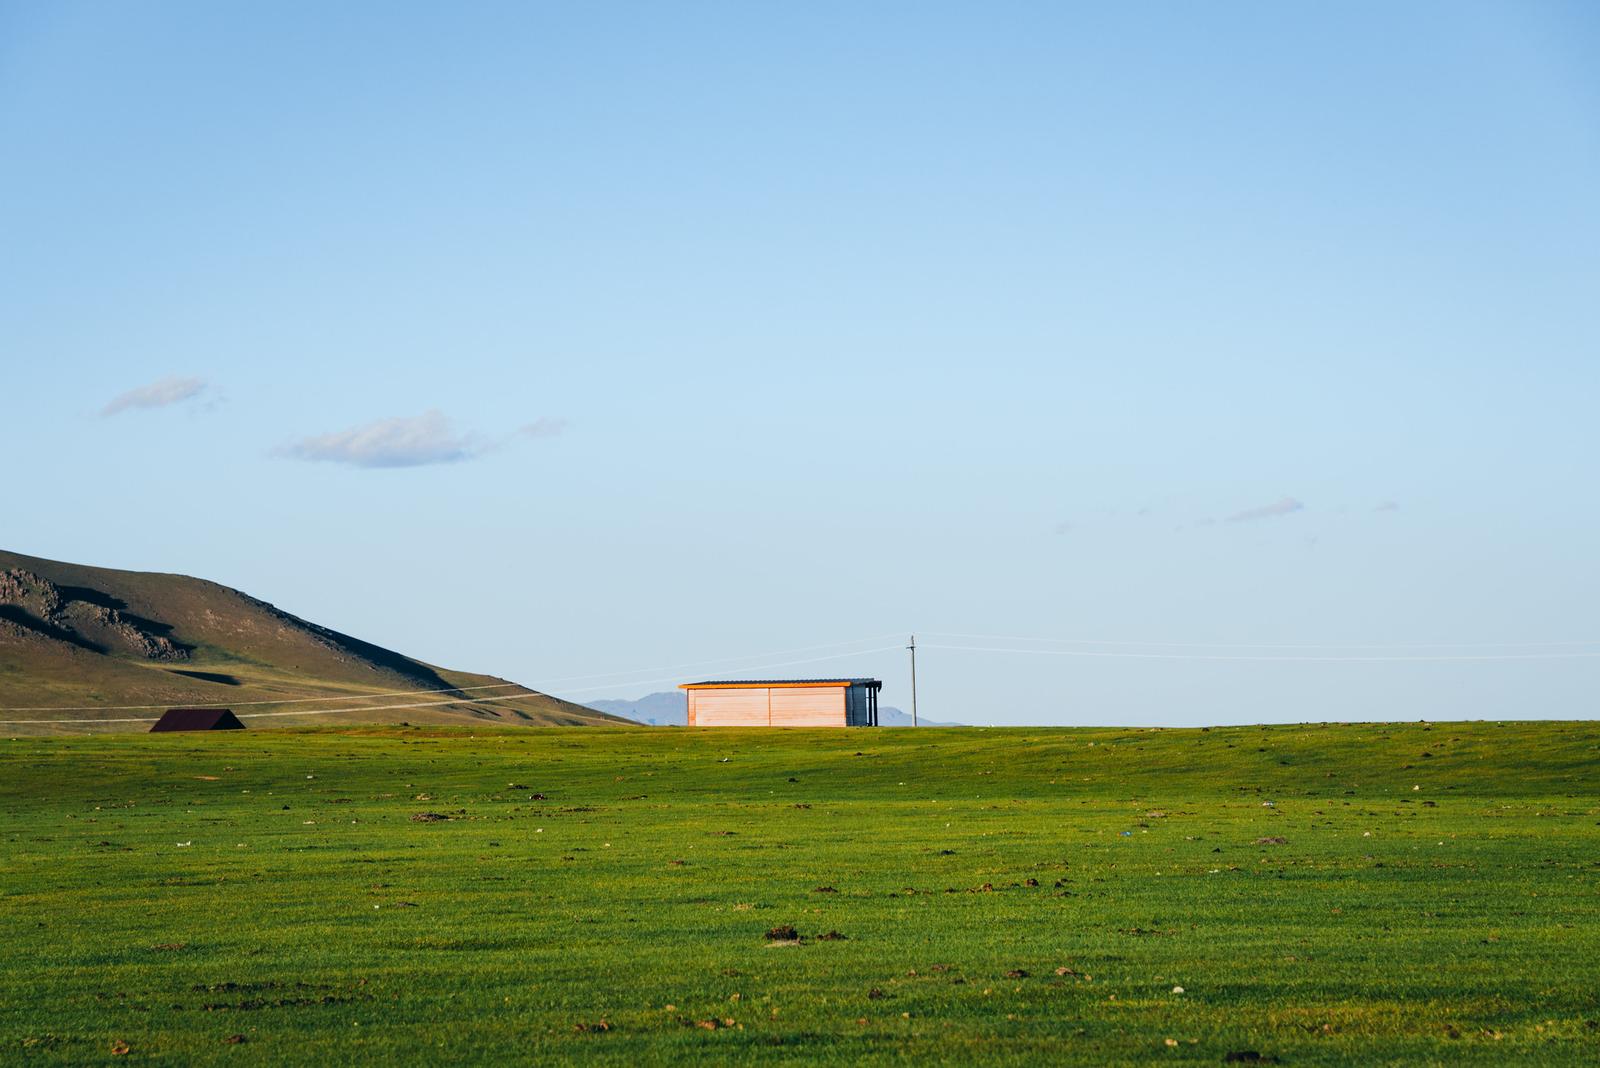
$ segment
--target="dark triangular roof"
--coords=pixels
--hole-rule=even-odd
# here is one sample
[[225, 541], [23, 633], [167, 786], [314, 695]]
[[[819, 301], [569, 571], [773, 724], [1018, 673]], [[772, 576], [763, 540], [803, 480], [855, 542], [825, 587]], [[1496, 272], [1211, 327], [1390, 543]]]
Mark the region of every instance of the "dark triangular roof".
[[155, 732], [244, 729], [244, 724], [227, 708], [174, 708], [166, 711], [150, 730]]

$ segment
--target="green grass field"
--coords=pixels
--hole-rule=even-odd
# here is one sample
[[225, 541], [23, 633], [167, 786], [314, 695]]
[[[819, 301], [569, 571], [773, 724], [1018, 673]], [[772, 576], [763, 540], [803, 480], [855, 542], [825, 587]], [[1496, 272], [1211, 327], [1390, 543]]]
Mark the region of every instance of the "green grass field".
[[[0, 741], [0, 1063], [304, 1064], [486, 1062], [1189, 1063], [1373, 1064], [1600, 1063], [1600, 723], [1444, 724], [1172, 730], [683, 731], [410, 729], [23, 738]], [[789, 924], [803, 937], [794, 945], [769, 942], [767, 931]]]

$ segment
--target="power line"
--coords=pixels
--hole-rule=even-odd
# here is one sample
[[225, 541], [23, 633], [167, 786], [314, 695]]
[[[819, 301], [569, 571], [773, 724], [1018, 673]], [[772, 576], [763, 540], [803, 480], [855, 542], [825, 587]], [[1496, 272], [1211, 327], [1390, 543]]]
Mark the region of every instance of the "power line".
[[[482, 704], [556, 695], [530, 689], [521, 694], [384, 705], [371, 705], [283, 712], [243, 713], [240, 718], [259, 718], [435, 707], [468, 704]], [[46, 725], [154, 722], [156, 717], [126, 717], [122, 718], [15, 720], [0, 721], [0, 725]], [[847, 652], [818, 657], [764, 664], [747, 668], [743, 672], [754, 672], [888, 651], [900, 647], [885, 647]], [[566, 693], [580, 693], [609, 688], [619, 684], [607, 683], [585, 688], [567, 689]], [[656, 679], [638, 680], [626, 685], [646, 685], [677, 680], [675, 675]], [[136, 708], [166, 708], [159, 706], [132, 706]], [[418, 694], [449, 691], [417, 691]], [[97, 710], [93, 709], [63, 709], [68, 710]]]
[[[309, 695], [279, 699], [198, 704], [192, 707], [213, 708], [229, 708], [326, 701], [355, 701], [397, 696], [419, 696], [437, 693], [461, 693], [526, 686], [522, 683], [506, 682], [469, 687], [451, 687], [405, 691], [389, 691], [349, 695]], [[559, 677], [543, 681], [542, 685], [598, 678], [609, 678], [658, 671], [676, 671], [752, 659], [764, 659], [769, 657], [884, 639], [894, 635], [884, 634], [865, 638], [819, 644], [714, 660], [625, 671]], [[0, 707], [0, 712], [35, 711], [134, 711], [170, 708], [174, 701], [159, 704], [75, 706], [16, 706]], [[586, 689], [603, 689], [615, 686], [641, 685], [660, 680], [645, 680], [638, 682], [620, 681]], [[837, 656], [858, 655], [850, 651]], [[764, 668], [741, 669], [728, 670], [764, 670]]]
[[[507, 682], [473, 687], [451, 687], [423, 690], [382, 692], [342, 696], [334, 695], [314, 695], [279, 699], [193, 705], [200, 708], [227, 708], [321, 701], [341, 701], [364, 700], [382, 697], [423, 695], [437, 693], [471, 692], [479, 690], [515, 687], [524, 684]], [[0, 707], [0, 711], [8, 712], [21, 711], [112, 711], [162, 709], [173, 707], [174, 703], [170, 701], [162, 704], [75, 706], [22, 706]]]
[[[371, 706], [361, 706], [275, 712], [241, 713], [238, 718], [260, 718], [317, 715], [345, 712], [364, 712], [382, 710], [435, 707], [464, 704], [477, 704], [515, 700], [530, 697], [547, 696], [539, 693], [530, 692], [522, 694], [480, 698], [466, 698], [450, 700]], [[158, 717], [121, 717], [71, 720], [55, 719], [21, 720], [0, 721], [0, 725], [49, 725], [156, 722]]]
[[[834, 660], [895, 650], [901, 647], [897, 645], [861, 650], [856, 650], [824, 656], [766, 664], [739, 669], [739, 674], [748, 674], [765, 671], [778, 667], [783, 667]], [[567, 689], [562, 692], [581, 693], [601, 689], [609, 689], [623, 685], [632, 686], [651, 685], [656, 683], [675, 681], [678, 675], [668, 677], [644, 680], [636, 680], [624, 683], [608, 683], [585, 688]]]
[[[895, 634], [882, 634], [858, 639], [818, 644], [773, 651], [761, 654], [753, 654], [650, 668], [575, 676], [546, 680], [546, 684], [567, 681], [577, 681], [594, 678], [616, 678], [620, 676], [659, 671], [679, 671], [699, 667], [703, 668], [742, 660], [757, 659], [827, 648], [834, 648], [845, 645], [851, 645], [891, 638]], [[609, 684], [618, 686], [642, 684], [619, 681]], [[837, 654], [843, 656], [856, 655], [855, 651]], [[727, 670], [764, 670], [761, 668], [743, 669], [731, 668]]]
[[913, 727], [918, 726], [918, 713], [916, 675], [916, 645], [914, 633], [912, 634], [906, 647], [910, 654], [910, 670], [912, 715]]
[[1600, 652], [1565, 653], [1482, 654], [1401, 656], [1309, 656], [1287, 655], [1196, 654], [1116, 651], [1008, 648], [924, 644], [922, 648], [958, 651], [1093, 658], [1124, 658], [1187, 661], [1234, 661], [1268, 663], [1347, 662], [1464, 662], [1575, 659], [1600, 659]]
[[[1096, 649], [1063, 649], [933, 644], [920, 647], [952, 651], [1107, 659], [1273, 663], [1361, 663], [1476, 662], [1585, 659], [1600, 659], [1600, 651], [1427, 655], [1257, 655], [1148, 652]], [[334, 696], [320, 695], [197, 706], [202, 707], [254, 707], [292, 703], [364, 701], [386, 697], [425, 696], [440, 693], [465, 693], [521, 686], [528, 693], [385, 705], [365, 705], [279, 712], [242, 713], [242, 718], [312, 715], [490, 703], [556, 695], [547, 690], [538, 692], [516, 682], [475, 686]], [[1040, 643], [1118, 645], [1164, 648], [1278, 648], [1532, 648], [1598, 645], [1600, 641], [1583, 640], [1536, 643], [1421, 643], [1283, 644], [1124, 642], [1100, 639], [1053, 639], [1019, 636], [969, 635], [937, 631], [938, 636], [971, 638], [989, 641], [1024, 641]], [[574, 694], [676, 681], [677, 675], [646, 679], [619, 678], [649, 671], [675, 671], [874, 640], [865, 638], [844, 642], [831, 642], [760, 654], [629, 671], [560, 677], [540, 684], [549, 687], [562, 682], [606, 677], [615, 680], [585, 687], [561, 688], [563, 693]], [[848, 658], [907, 648], [893, 645], [734, 668], [740, 674], [751, 674], [776, 668]], [[136, 711], [168, 708], [170, 704], [102, 706], [28, 706], [0, 707], [0, 711]], [[0, 725], [29, 725], [152, 722], [153, 717], [126, 717], [122, 718], [15, 720], [0, 721]]]
[[944, 632], [924, 632], [936, 637], [971, 639], [989, 641], [1019, 641], [1055, 644], [1176, 648], [1237, 648], [1244, 649], [1263, 648], [1299, 649], [1420, 648], [1537, 648], [1559, 646], [1600, 646], [1600, 640], [1564, 640], [1533, 642], [1408, 642], [1390, 643], [1368, 642], [1278, 643], [1237, 643], [1173, 642], [1075, 638], [1049, 638], [1030, 636], [1002, 635]]

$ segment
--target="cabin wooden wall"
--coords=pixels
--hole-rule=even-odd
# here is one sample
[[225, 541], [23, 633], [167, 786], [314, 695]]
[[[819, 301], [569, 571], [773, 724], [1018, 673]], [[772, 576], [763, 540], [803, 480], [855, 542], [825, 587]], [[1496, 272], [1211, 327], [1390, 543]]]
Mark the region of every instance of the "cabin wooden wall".
[[776, 726], [789, 727], [844, 726], [846, 722], [845, 687], [814, 687], [713, 688], [688, 690], [688, 726]]
[[689, 709], [688, 726], [768, 726], [768, 688], [714, 689], [688, 690]]
[[806, 687], [780, 688], [774, 687], [771, 691], [772, 713], [771, 725], [795, 727], [808, 726], [845, 726], [845, 688]]

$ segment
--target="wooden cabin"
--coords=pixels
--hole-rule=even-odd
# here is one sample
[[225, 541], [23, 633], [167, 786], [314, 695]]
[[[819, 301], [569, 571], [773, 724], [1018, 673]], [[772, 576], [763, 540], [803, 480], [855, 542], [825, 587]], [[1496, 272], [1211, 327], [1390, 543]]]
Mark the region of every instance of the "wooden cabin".
[[841, 679], [710, 681], [680, 684], [687, 695], [687, 726], [811, 727], [877, 726], [878, 719], [878, 695], [883, 683], [874, 679]]

